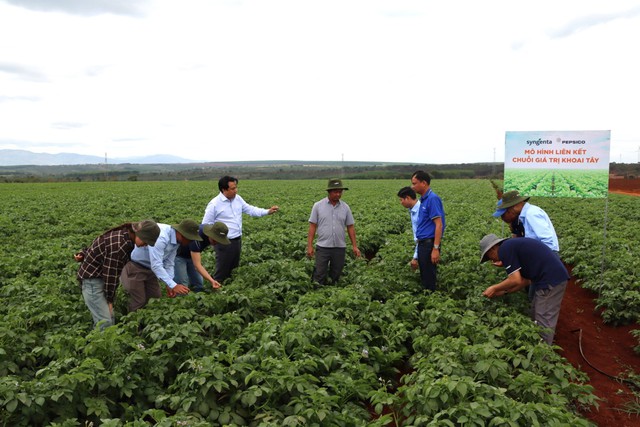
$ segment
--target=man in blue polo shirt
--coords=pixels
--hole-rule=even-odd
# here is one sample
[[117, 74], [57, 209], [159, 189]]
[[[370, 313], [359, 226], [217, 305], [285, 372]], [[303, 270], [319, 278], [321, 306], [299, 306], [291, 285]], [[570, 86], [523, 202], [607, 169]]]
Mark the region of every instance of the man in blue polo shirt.
[[507, 279], [497, 284], [490, 286], [483, 292], [484, 297], [493, 298], [515, 292], [527, 286], [533, 287], [533, 298], [531, 302], [531, 314], [536, 323], [545, 329], [542, 333], [542, 337], [545, 342], [552, 345], [563, 296], [565, 292], [569, 275], [565, 267], [559, 257], [543, 243], [537, 240], [525, 238], [499, 238], [494, 234], [488, 234], [480, 240], [481, 263], [491, 260], [493, 265], [500, 267], [504, 267], [508, 275]]
[[419, 170], [412, 175], [411, 182], [411, 186], [415, 192], [421, 195], [419, 212], [417, 221], [416, 238], [418, 249], [417, 254], [422, 286], [427, 290], [432, 291], [436, 291], [437, 271], [437, 265], [440, 261], [440, 246], [446, 225], [445, 218], [445, 214], [442, 201], [438, 195], [431, 190], [430, 185], [431, 178], [429, 174], [423, 171]]

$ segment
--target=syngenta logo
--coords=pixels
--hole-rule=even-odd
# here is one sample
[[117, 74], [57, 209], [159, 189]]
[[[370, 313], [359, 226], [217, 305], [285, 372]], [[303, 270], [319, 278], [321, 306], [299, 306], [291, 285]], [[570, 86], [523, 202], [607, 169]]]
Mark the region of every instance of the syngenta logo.
[[535, 145], [537, 146], [542, 145], [548, 145], [552, 144], [552, 141], [550, 140], [543, 140], [540, 138], [537, 140], [527, 140], [526, 142], [528, 146]]

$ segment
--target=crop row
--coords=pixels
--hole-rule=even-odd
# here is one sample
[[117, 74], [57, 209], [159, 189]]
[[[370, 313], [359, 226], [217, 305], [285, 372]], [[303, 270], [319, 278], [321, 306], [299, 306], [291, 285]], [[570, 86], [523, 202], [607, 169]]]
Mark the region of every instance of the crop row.
[[[240, 195], [257, 206], [280, 205], [280, 212], [267, 218], [245, 218], [242, 263], [223, 290], [155, 300], [143, 309], [127, 315], [125, 297], [120, 290], [116, 301], [117, 325], [102, 332], [91, 330], [91, 319], [76, 282], [72, 253], [111, 225], [149, 217], [169, 224], [185, 218], [200, 219], [207, 201], [215, 194], [212, 183], [195, 182], [4, 185], [0, 191], [7, 207], [0, 220], [3, 231], [0, 258], [0, 416], [3, 425], [83, 425], [89, 421], [106, 425], [386, 425], [394, 421], [408, 425], [488, 425], [589, 425], [573, 413], [576, 407], [597, 405], [583, 373], [575, 370], [550, 347], [540, 343], [537, 328], [528, 318], [526, 295], [513, 295], [502, 301], [489, 301], [480, 296], [482, 289], [500, 278], [501, 272], [478, 263], [478, 240], [487, 233], [507, 234], [503, 224], [491, 217], [496, 195], [488, 181], [434, 181], [434, 188], [443, 198], [448, 214], [439, 292], [424, 295], [407, 263], [411, 254], [411, 231], [408, 215], [394, 196], [405, 181], [353, 181], [344, 196], [354, 212], [359, 245], [372, 259], [349, 259], [341, 286], [316, 287], [309, 281], [313, 263], [304, 256], [308, 215], [313, 202], [323, 197], [323, 182], [317, 181], [240, 181]], [[576, 237], [558, 210], [545, 206], [559, 229], [563, 251]], [[602, 224], [592, 217], [580, 225], [591, 234]], [[210, 269], [215, 262], [211, 253], [204, 254], [203, 261]], [[621, 231], [611, 222], [609, 236]], [[576, 257], [580, 252], [567, 250], [567, 256]]]

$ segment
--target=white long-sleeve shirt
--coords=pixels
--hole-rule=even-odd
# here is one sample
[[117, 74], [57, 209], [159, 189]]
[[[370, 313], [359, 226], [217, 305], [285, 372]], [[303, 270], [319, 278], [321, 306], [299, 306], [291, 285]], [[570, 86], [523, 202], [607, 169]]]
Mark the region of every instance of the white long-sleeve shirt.
[[269, 210], [253, 206], [245, 202], [241, 196], [237, 195], [232, 199], [229, 199], [221, 192], [208, 203], [202, 221], [203, 224], [212, 224], [219, 221], [224, 223], [228, 227], [229, 231], [227, 235], [228, 239], [234, 239], [242, 235], [242, 213], [255, 217], [261, 217], [269, 214]]

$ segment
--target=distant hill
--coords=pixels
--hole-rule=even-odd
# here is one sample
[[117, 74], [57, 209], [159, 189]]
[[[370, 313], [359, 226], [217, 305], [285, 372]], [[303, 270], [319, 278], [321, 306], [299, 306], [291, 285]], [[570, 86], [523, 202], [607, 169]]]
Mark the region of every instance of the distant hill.
[[[25, 150], [20, 150], [0, 149], [0, 166], [20, 166], [24, 165], [45, 166], [77, 165], [92, 164], [105, 164], [104, 157], [66, 153], [53, 154], [43, 153], [36, 153]], [[108, 164], [122, 164], [126, 163], [135, 164], [165, 164], [194, 163], [197, 161], [181, 158], [176, 156], [159, 154], [145, 157], [113, 158], [107, 158]]]

